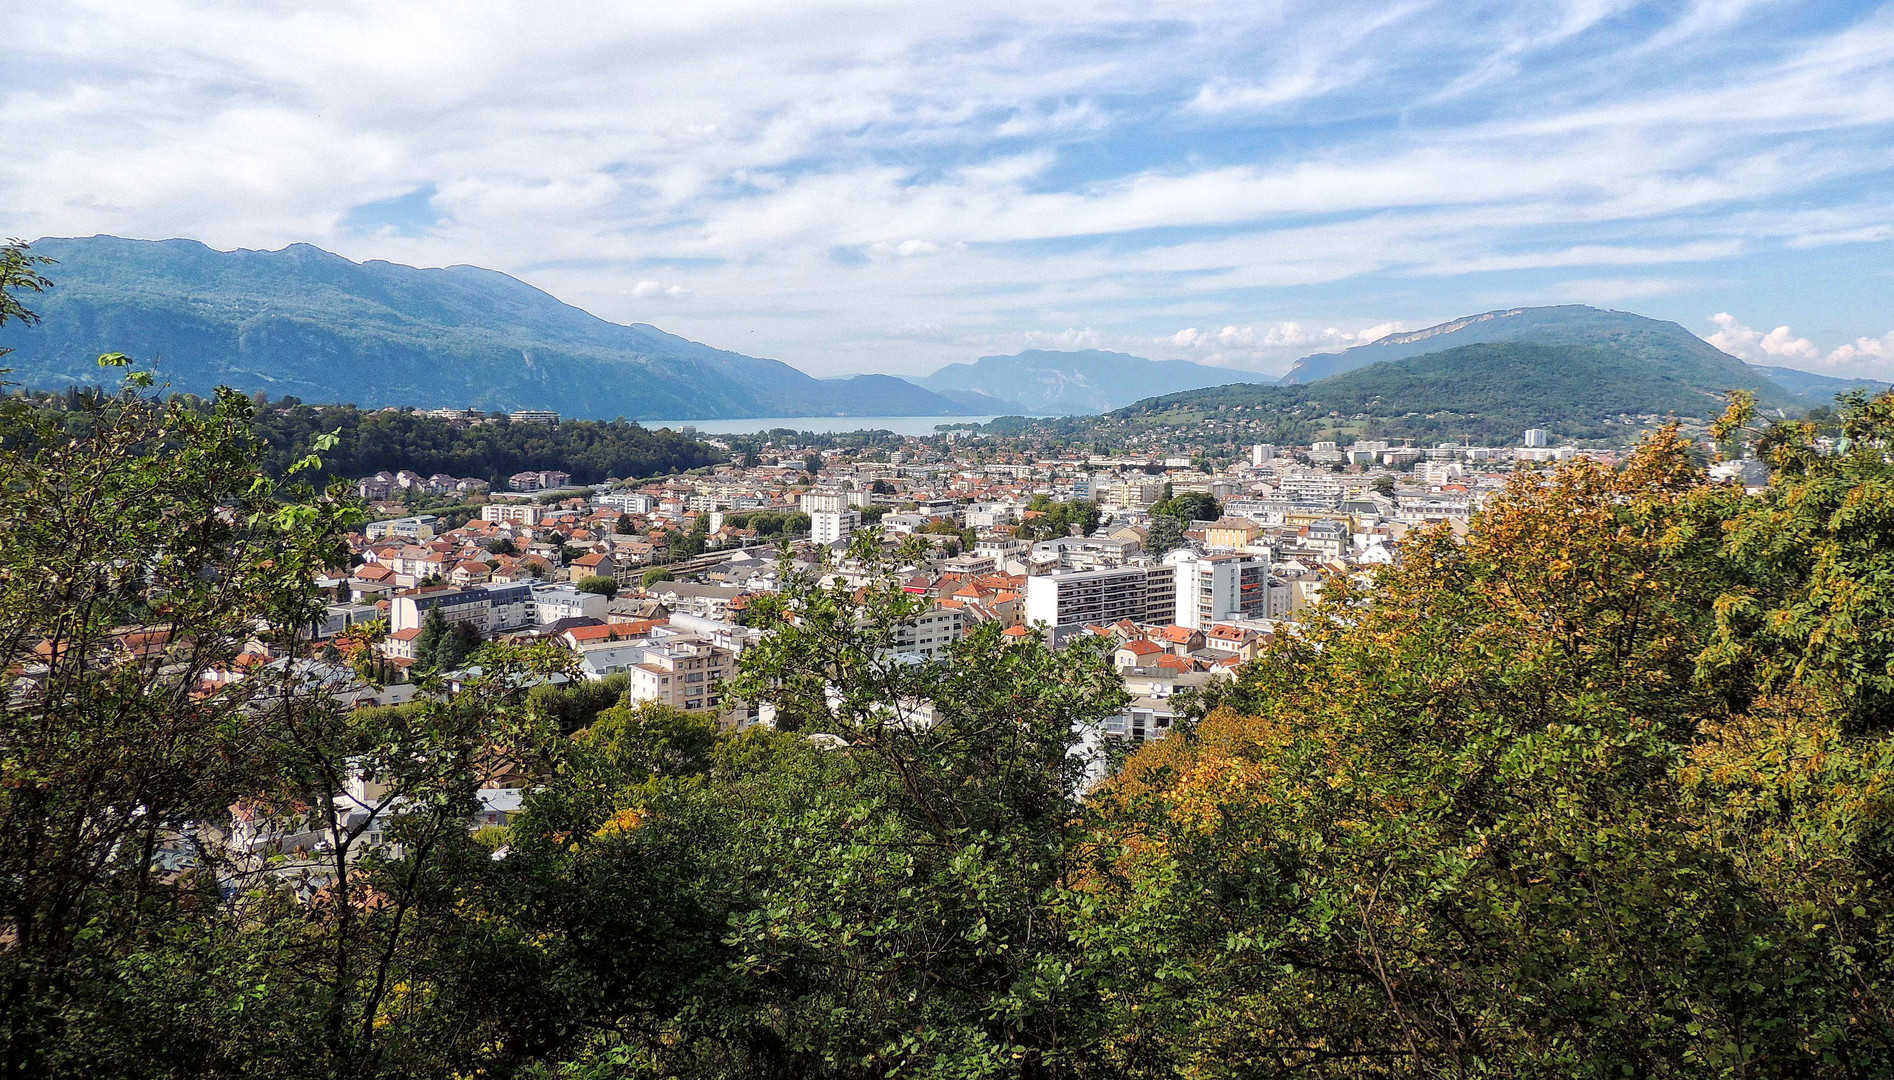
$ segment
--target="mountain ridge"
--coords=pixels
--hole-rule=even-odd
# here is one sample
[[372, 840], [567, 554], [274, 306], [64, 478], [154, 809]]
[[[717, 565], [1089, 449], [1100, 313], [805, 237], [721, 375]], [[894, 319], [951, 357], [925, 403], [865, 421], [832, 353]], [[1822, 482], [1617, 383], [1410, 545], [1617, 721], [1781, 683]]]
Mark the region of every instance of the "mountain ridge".
[[8, 331], [14, 380], [44, 387], [99, 383], [96, 355], [119, 350], [150, 366], [174, 389], [203, 392], [218, 384], [313, 400], [364, 405], [469, 406], [489, 409], [548, 408], [581, 418], [702, 419], [812, 415], [971, 415], [975, 410], [897, 377], [818, 379], [782, 362], [719, 349], [640, 323], [612, 324], [500, 271], [467, 265], [421, 269], [383, 260], [353, 261], [310, 244], [222, 252], [194, 240], [150, 241], [100, 236], [37, 240], [33, 251], [59, 260], [48, 269], [55, 287], [35, 300], [41, 323]]
[[948, 364], [917, 381], [937, 393], [980, 393], [1019, 403], [1027, 412], [1043, 415], [1105, 412], [1151, 396], [1226, 384], [1235, 376], [1250, 376], [1236, 381], [1266, 383], [1274, 380], [1265, 374], [1209, 366], [1182, 359], [1154, 360], [1122, 352], [1095, 350], [1025, 350], [1016, 354], [982, 356], [973, 361]]

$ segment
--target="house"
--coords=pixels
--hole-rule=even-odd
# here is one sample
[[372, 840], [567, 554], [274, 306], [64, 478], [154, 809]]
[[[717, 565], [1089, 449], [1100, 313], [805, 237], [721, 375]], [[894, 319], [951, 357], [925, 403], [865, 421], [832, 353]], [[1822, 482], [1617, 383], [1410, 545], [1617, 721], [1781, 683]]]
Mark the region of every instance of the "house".
[[1148, 640], [1139, 639], [1127, 642], [1119, 646], [1113, 653], [1114, 667], [1121, 672], [1151, 666], [1156, 663], [1157, 658], [1165, 654], [1164, 647]]
[[571, 581], [578, 582], [588, 578], [599, 577], [617, 579], [617, 568], [612, 555], [598, 552], [593, 552], [572, 561], [568, 568], [568, 575]]
[[1256, 522], [1244, 518], [1224, 516], [1207, 526], [1205, 530], [1205, 546], [1211, 549], [1238, 550], [1248, 547], [1262, 532], [1262, 527]]

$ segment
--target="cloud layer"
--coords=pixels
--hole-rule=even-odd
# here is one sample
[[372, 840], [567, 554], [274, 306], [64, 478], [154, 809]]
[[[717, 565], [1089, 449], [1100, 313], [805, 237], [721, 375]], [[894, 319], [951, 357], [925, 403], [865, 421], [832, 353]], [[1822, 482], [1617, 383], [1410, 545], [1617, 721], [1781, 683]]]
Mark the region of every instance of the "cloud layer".
[[[644, 322], [826, 373], [867, 369], [917, 372], [982, 353], [1068, 342], [1280, 371], [1301, 354], [1486, 308], [1537, 302], [1633, 303], [1777, 362], [1894, 365], [1868, 281], [1853, 292], [1797, 288], [1784, 266], [1811, 268], [1894, 243], [1894, 16], [1887, 7], [1836, 14], [1725, 0], [1656, 7], [1605, 0], [1397, 2], [1370, 7], [1303, 2], [861, 4], [852, 0], [543, 6], [499, 0], [451, 8], [344, 1], [319, 6], [191, 0], [50, 0], [7, 6], [0, 125], [12, 136], [0, 169], [0, 235], [189, 235], [226, 248], [312, 241], [356, 258], [495, 266], [612, 319]], [[1819, 342], [1703, 320], [1729, 289], [1781, 318], [1831, 328]]]

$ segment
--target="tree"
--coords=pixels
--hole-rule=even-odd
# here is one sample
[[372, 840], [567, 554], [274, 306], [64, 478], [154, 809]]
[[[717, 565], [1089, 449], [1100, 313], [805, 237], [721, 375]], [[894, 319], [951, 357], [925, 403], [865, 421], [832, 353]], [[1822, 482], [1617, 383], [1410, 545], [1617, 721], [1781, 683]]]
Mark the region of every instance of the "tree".
[[615, 578], [606, 576], [591, 576], [580, 580], [576, 586], [579, 591], [604, 595], [609, 599], [615, 596], [619, 586]]
[[1396, 486], [1394, 477], [1383, 475], [1375, 478], [1371, 484], [1372, 490], [1386, 497], [1393, 498]]
[[[1778, 505], [1710, 486], [1670, 428], [1651, 438], [1622, 471], [1586, 462], [1515, 480], [1461, 542], [1439, 529], [1408, 538], [1401, 566], [1382, 571], [1370, 590], [1336, 579], [1301, 628], [1202, 701], [1192, 739], [1167, 739], [1134, 755], [1097, 805], [1098, 860], [1082, 889], [1088, 916], [1080, 927], [1108, 1013], [1098, 1030], [1101, 1058], [1126, 1075], [1297, 1070], [1323, 1075], [1379, 1071], [1607, 1076], [1680, 1070], [1873, 1073], [1894, 1059], [1882, 1014], [1889, 1000], [1889, 897], [1864, 885], [1889, 846], [1839, 823], [1856, 812], [1894, 826], [1894, 816], [1839, 793], [1894, 756], [1888, 737], [1848, 739], [1848, 654], [1771, 665], [1779, 646], [1754, 632], [1861, 600], [1848, 622], [1887, 608], [1871, 589], [1809, 591], [1823, 544], [1802, 540], [1790, 560], [1749, 544], [1746, 528], [1771, 537], [1803, 472], [1784, 468]], [[1840, 461], [1816, 466], [1863, 506], [1874, 481]], [[1851, 546], [1858, 558], [1890, 545], [1884, 530]], [[1806, 460], [1790, 432], [1778, 435], [1785, 465]], [[1878, 553], [1844, 572], [1869, 571]]]
[[655, 584], [669, 579], [671, 572], [668, 567], [660, 566], [646, 568], [641, 577], [641, 589], [650, 590]]
[[804, 471], [811, 476], [817, 475], [821, 470], [822, 460], [819, 454], [811, 452], [804, 455]]

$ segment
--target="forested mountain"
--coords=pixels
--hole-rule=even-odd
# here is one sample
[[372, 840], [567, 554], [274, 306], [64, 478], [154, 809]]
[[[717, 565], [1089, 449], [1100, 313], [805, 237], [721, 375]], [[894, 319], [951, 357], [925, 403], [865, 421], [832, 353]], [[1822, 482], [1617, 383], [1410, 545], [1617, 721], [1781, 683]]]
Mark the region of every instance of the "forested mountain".
[[1308, 383], [1369, 366], [1477, 343], [1524, 342], [1555, 347], [1598, 347], [1666, 369], [1672, 369], [1701, 384], [1757, 389], [1768, 405], [1789, 403], [1769, 379], [1675, 323], [1651, 319], [1636, 314], [1575, 305], [1497, 310], [1410, 332], [1396, 334], [1337, 353], [1321, 353], [1301, 358], [1282, 379], [1285, 384]]
[[[1172, 417], [1185, 424], [1202, 415], [1231, 415], [1234, 409], [1281, 420], [1284, 437], [1309, 434], [1310, 424], [1325, 417], [1368, 419], [1376, 432], [1404, 437], [1510, 439], [1527, 427], [1557, 426], [1564, 436], [1602, 437], [1619, 418], [1655, 414], [1703, 418], [1719, 413], [1729, 390], [1748, 390], [1766, 407], [1798, 411], [1810, 405], [1752, 368], [1676, 328], [1697, 345], [1689, 346], [1651, 320], [1606, 320], [1591, 334], [1570, 324], [1553, 340], [1484, 341], [1385, 360], [1309, 382], [1217, 387], [1154, 398], [1116, 411], [1117, 417]], [[1445, 333], [1421, 341], [1452, 342], [1456, 336]]]
[[316, 401], [426, 407], [543, 408], [582, 418], [676, 419], [819, 415], [966, 415], [980, 412], [890, 376], [819, 380], [783, 363], [712, 348], [647, 326], [610, 324], [502, 273], [469, 266], [423, 269], [376, 261], [359, 264], [303, 243], [275, 251], [219, 252], [191, 240], [146, 241], [99, 237], [41, 240], [32, 250], [58, 261], [45, 270], [56, 286], [37, 301], [43, 324], [9, 329], [14, 381], [49, 391], [100, 381], [94, 359], [107, 349], [129, 353], [174, 390], [206, 394], [216, 385]]
[[1123, 353], [1098, 350], [1072, 351], [1031, 350], [1008, 356], [984, 356], [973, 362], [947, 365], [921, 380], [921, 384], [940, 393], [975, 392], [1017, 403], [1027, 413], [1042, 415], [1075, 415], [1107, 411], [1151, 396], [1239, 381], [1270, 382], [1270, 376], [1233, 369], [1212, 367], [1182, 360], [1156, 361]]

